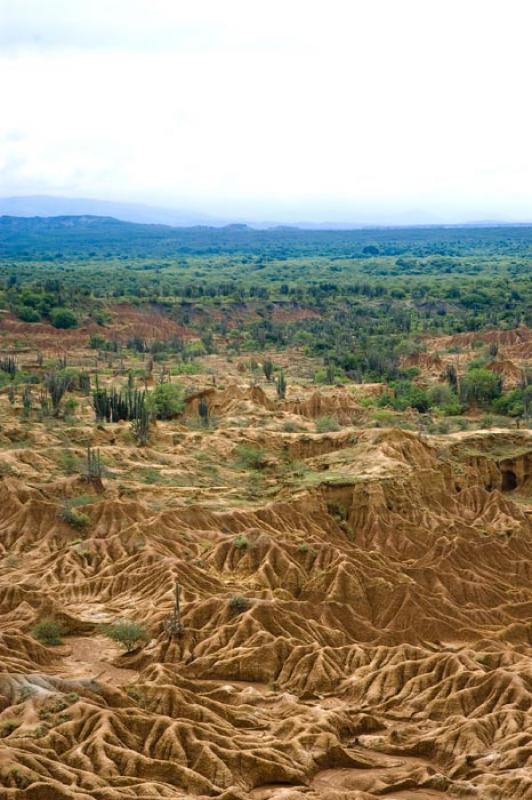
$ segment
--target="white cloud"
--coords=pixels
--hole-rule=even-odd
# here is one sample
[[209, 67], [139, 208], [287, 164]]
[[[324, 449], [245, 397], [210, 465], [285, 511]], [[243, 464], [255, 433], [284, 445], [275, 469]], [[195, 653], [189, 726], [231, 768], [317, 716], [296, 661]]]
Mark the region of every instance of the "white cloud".
[[189, 3], [158, 0], [67, 0], [0, 2], [0, 72], [3, 86], [0, 119], [0, 194], [50, 193], [146, 201], [263, 218], [364, 220], [394, 218], [413, 209], [445, 220], [487, 216], [532, 218], [532, 160], [530, 142], [532, 115], [527, 97], [531, 60], [528, 38], [532, 13], [526, 0], [466, 0], [329, 0], [325, 2], [234, 0]]

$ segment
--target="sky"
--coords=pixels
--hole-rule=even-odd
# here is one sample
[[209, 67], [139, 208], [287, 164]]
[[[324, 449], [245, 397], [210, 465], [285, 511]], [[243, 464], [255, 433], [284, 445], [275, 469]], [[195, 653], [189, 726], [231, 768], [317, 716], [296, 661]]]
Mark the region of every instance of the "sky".
[[454, 222], [490, 219], [532, 221], [532, 105], [530, 101], [532, 5], [528, 0], [153, 0], [0, 0], [0, 196], [44, 194], [146, 203], [254, 220], [368, 223]]

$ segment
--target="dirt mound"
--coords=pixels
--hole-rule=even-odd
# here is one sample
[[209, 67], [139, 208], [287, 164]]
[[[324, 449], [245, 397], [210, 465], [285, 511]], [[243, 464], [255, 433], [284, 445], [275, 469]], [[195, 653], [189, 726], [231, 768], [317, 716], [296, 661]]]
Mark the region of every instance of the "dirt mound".
[[524, 374], [522, 369], [518, 367], [515, 363], [508, 359], [499, 359], [488, 364], [487, 369], [501, 376], [503, 388], [507, 390], [513, 389], [522, 385], [524, 378]]
[[253, 411], [255, 407], [272, 411], [275, 407], [275, 402], [267, 396], [264, 390], [258, 386], [246, 386], [235, 384], [231, 384], [221, 390], [214, 387], [208, 387], [190, 394], [186, 399], [186, 415], [197, 416], [201, 399], [206, 400], [210, 415], [223, 416], [248, 413]]
[[332, 388], [331, 389], [313, 392], [309, 397], [299, 398], [289, 398], [285, 403], [284, 408], [287, 412], [312, 419], [316, 419], [323, 416], [329, 416], [336, 417], [340, 422], [347, 423], [351, 422], [355, 414], [361, 412], [361, 407], [355, 399], [345, 391]]

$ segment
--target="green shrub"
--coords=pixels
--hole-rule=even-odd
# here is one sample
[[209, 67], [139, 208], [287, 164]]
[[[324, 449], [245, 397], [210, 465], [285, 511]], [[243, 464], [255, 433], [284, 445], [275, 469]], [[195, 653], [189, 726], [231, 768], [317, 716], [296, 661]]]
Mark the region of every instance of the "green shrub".
[[184, 409], [184, 404], [183, 389], [179, 384], [165, 383], [159, 385], [151, 392], [146, 397], [146, 406], [148, 410], [155, 418], [163, 420], [171, 419], [179, 415]]
[[128, 653], [139, 647], [143, 644], [149, 641], [150, 638], [148, 633], [142, 624], [130, 620], [124, 619], [108, 625], [104, 628], [104, 632], [110, 639], [124, 647], [127, 653]]
[[24, 322], [33, 323], [41, 321], [42, 318], [40, 313], [35, 309], [28, 306], [20, 306], [15, 309], [15, 313], [18, 318]]
[[382, 406], [388, 406], [397, 411], [404, 411], [410, 408], [416, 409], [421, 413], [426, 413], [429, 409], [431, 404], [427, 392], [409, 381], [398, 381], [391, 384], [393, 393], [387, 393], [380, 396], [377, 400], [377, 405]]
[[55, 328], [62, 329], [68, 329], [78, 327], [78, 319], [75, 313], [69, 309], [65, 308], [54, 308], [50, 313], [50, 321]]
[[62, 645], [62, 640], [61, 636], [65, 632], [63, 625], [54, 619], [50, 618], [51, 619], [45, 619], [35, 624], [31, 630], [32, 636], [43, 644], [50, 646]]

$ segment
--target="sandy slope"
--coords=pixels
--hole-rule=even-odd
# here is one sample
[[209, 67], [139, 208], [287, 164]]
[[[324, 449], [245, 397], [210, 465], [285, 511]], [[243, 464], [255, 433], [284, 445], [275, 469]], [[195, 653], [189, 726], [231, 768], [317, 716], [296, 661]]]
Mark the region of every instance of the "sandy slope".
[[[521, 800], [532, 797], [532, 523], [532, 436], [527, 432], [484, 432], [433, 438], [399, 430], [353, 430], [321, 435], [220, 428], [210, 435], [184, 433], [171, 424], [160, 426], [158, 447], [164, 449], [168, 474], [191, 475], [189, 485], [131, 489], [127, 475], [151, 464], [157, 453], [124, 446], [118, 433], [94, 432], [95, 439], [123, 470], [121, 487], [106, 479], [103, 488], [53, 474], [56, 443], [36, 425], [29, 453], [5, 438], [2, 459], [13, 466], [0, 482], [0, 798], [111, 800], [213, 796], [226, 800], [320, 798], [339, 800], [462, 798]], [[222, 469], [241, 437], [268, 445], [273, 461], [288, 452], [312, 469], [313, 481], [268, 479], [269, 493], [244, 503]], [[136, 655], [123, 657], [103, 635], [101, 625], [123, 615], [146, 624], [152, 641]], [[75, 533], [56, 516], [62, 498], [84, 493], [94, 495], [85, 508], [92, 522], [83, 537]], [[43, 647], [29, 633], [36, 620], [49, 616], [62, 620], [70, 632], [60, 648]], [[222, 470], [218, 485], [194, 486], [192, 455], [201, 450], [216, 458]], [[181, 585], [184, 636], [169, 644], [162, 624], [172, 609], [175, 581]], [[256, 415], [269, 410], [268, 400], [255, 393], [219, 399], [219, 414], [236, 401]], [[287, 414], [312, 414], [315, 399], [287, 409]], [[229, 602], [236, 594], [248, 598], [248, 609], [236, 614]], [[335, 399], [336, 412], [350, 403]]]

